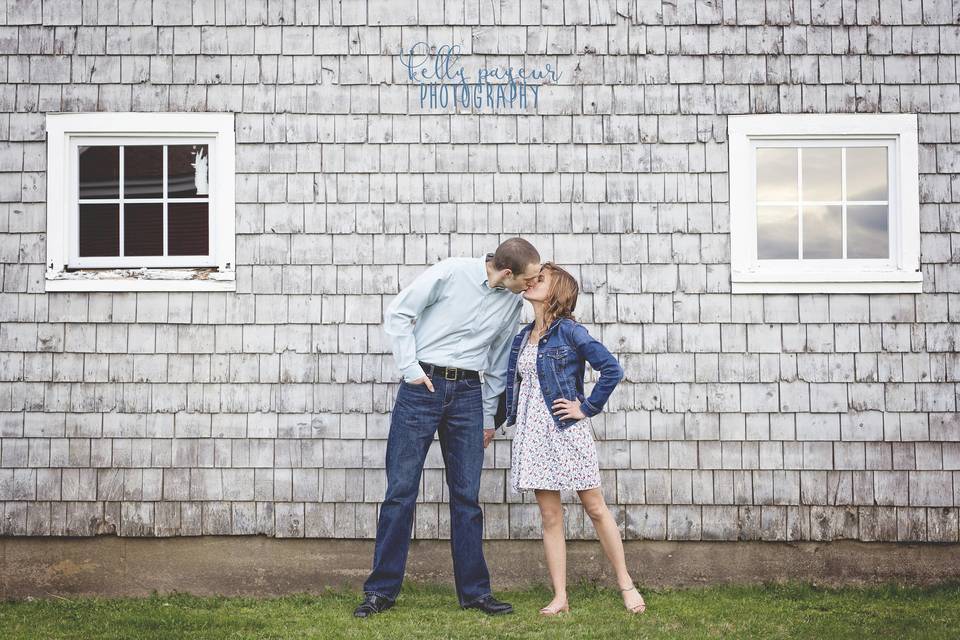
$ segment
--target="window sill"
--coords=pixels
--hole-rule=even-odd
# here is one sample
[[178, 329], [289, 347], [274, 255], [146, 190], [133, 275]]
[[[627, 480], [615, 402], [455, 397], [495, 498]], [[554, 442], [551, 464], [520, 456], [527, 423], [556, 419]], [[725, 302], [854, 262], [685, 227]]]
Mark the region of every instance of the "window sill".
[[45, 291], [50, 292], [64, 291], [68, 292], [157, 291], [236, 291], [235, 275], [233, 271], [221, 272], [215, 269], [142, 269], [86, 269], [70, 271], [48, 271], [45, 280]]
[[922, 272], [897, 271], [871, 272], [806, 272], [787, 273], [781, 272], [733, 272], [731, 279], [731, 294], [782, 293], [922, 293]]

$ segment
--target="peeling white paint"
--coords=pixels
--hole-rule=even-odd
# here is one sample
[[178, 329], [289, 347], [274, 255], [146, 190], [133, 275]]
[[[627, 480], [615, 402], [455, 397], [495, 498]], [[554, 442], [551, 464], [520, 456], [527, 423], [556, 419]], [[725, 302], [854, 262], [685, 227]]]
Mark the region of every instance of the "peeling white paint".
[[234, 280], [233, 274], [221, 272], [214, 268], [172, 269], [145, 268], [135, 269], [88, 269], [72, 271], [49, 271], [45, 274], [48, 280], [222, 280]]

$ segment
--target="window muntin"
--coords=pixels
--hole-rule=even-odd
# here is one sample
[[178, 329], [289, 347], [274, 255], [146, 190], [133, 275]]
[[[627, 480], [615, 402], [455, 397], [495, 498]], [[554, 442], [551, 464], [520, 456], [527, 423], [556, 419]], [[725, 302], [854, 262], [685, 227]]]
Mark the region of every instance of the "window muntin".
[[[235, 114], [229, 113], [161, 112], [46, 113], [47, 151], [47, 214], [45, 290], [50, 291], [235, 291], [236, 272], [235, 261]], [[85, 148], [81, 172], [80, 147]]]
[[139, 137], [135, 139], [76, 139], [73, 144], [76, 174], [75, 219], [71, 219], [71, 250], [68, 268], [150, 267], [202, 267], [215, 265], [211, 215], [210, 172], [211, 144], [203, 139]]
[[916, 114], [756, 114], [728, 116], [731, 273], [731, 293], [901, 293], [922, 291], [923, 274], [920, 265], [918, 124]]
[[818, 260], [882, 260], [888, 262], [892, 253], [890, 227], [890, 204], [889, 199], [893, 146], [889, 140], [758, 142], [754, 145], [755, 169], [756, 253], [759, 261], [793, 260], [807, 263]]

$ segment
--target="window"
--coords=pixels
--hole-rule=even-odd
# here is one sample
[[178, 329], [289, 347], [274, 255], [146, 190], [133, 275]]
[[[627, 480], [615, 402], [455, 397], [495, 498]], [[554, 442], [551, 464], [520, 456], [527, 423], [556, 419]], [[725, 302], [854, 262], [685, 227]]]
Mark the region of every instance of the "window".
[[917, 120], [914, 114], [766, 114], [729, 117], [732, 293], [853, 292], [922, 292], [922, 274], [919, 263], [920, 234], [919, 230]]
[[48, 252], [46, 282], [47, 291], [108, 290], [235, 290], [234, 122], [232, 114], [164, 113], [59, 113], [47, 115], [48, 153]]

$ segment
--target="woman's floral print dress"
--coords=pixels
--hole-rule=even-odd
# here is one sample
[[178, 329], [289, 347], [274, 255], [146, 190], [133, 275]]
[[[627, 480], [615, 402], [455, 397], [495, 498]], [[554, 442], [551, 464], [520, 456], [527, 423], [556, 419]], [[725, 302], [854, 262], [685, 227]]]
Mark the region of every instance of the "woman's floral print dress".
[[517, 369], [522, 378], [519, 392], [515, 434], [513, 439], [511, 472], [513, 489], [517, 492], [534, 489], [555, 490], [582, 490], [601, 486], [597, 452], [589, 416], [562, 430], [558, 429], [544, 400], [536, 369], [538, 346], [527, 340], [518, 357]]

